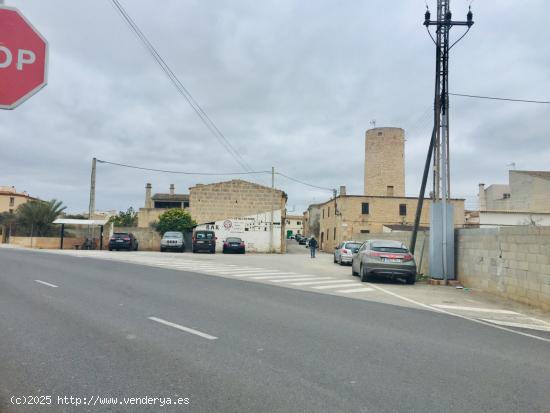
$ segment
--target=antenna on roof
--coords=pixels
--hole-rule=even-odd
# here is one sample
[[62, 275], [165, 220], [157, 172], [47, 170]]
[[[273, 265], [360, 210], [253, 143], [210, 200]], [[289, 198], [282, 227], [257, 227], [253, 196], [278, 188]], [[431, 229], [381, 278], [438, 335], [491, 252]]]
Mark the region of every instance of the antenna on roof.
[[516, 164], [515, 162], [511, 162], [512, 163], [505, 165], [508, 167], [512, 167], [509, 169], [515, 170], [516, 168]]
[[376, 127], [376, 120], [374, 119], [369, 122], [373, 129], [374, 128]]

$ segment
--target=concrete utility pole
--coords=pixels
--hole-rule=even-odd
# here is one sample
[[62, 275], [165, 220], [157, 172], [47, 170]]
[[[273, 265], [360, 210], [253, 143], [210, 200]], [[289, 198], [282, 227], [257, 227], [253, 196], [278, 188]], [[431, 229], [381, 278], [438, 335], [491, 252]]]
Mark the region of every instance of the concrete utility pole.
[[96, 172], [96, 159], [95, 156], [92, 160], [91, 179], [90, 187], [89, 208], [89, 215], [88, 219], [92, 219], [93, 215], [95, 212], [95, 194]]
[[[430, 220], [430, 273], [433, 278], [437, 278], [441, 275], [445, 282], [450, 278], [454, 278], [454, 216], [453, 207], [450, 201], [449, 120], [448, 78], [449, 68], [449, 50], [464, 36], [474, 23], [471, 9], [467, 14], [467, 21], [453, 21], [450, 9], [450, 0], [437, 0], [437, 20], [432, 21], [430, 11], [426, 10], [424, 24], [436, 46], [436, 69], [434, 111], [434, 126], [423, 177], [415, 221], [415, 226], [411, 240], [411, 250], [414, 254], [417, 231], [420, 219], [430, 160], [433, 152], [433, 199]], [[467, 26], [466, 33], [451, 45], [449, 40], [450, 30], [453, 26]], [[429, 30], [430, 26], [436, 26], [436, 37], [435, 40]]]

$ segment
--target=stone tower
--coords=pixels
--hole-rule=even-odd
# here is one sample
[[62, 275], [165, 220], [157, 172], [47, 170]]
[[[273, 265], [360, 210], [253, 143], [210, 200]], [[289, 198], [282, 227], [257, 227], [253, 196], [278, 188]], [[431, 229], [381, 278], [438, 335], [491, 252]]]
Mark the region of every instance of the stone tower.
[[405, 178], [404, 157], [405, 135], [404, 130], [400, 128], [387, 127], [368, 129], [365, 138], [365, 159], [364, 182], [364, 195], [379, 196], [386, 196], [405, 197]]

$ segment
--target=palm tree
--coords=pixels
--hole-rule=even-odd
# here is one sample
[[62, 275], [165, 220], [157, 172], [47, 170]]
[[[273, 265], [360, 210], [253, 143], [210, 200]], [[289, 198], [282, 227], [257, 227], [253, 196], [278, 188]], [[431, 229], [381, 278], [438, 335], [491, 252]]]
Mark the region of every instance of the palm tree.
[[46, 236], [52, 229], [52, 224], [67, 207], [62, 206], [62, 202], [53, 199], [50, 201], [33, 200], [21, 205], [17, 210], [17, 223], [28, 230], [31, 236]]

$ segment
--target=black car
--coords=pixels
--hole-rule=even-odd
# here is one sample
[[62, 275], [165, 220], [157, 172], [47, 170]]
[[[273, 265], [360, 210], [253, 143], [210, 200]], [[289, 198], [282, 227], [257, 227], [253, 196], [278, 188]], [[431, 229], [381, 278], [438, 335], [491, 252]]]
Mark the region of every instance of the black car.
[[124, 249], [130, 251], [138, 251], [138, 241], [132, 233], [113, 233], [109, 241], [108, 247], [109, 251], [115, 250], [120, 251], [118, 250]]
[[192, 243], [192, 252], [194, 253], [200, 251], [207, 251], [211, 253], [215, 253], [216, 243], [216, 237], [214, 231], [206, 230], [198, 230], [193, 234]]
[[225, 240], [223, 246], [223, 253], [227, 253], [232, 252], [245, 254], [245, 245], [244, 241], [240, 238], [234, 237], [230, 237]]

